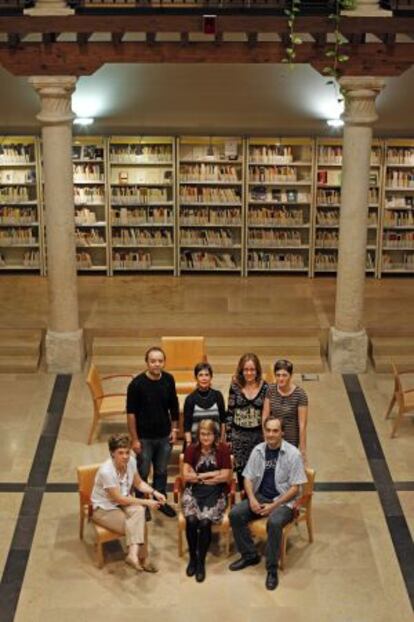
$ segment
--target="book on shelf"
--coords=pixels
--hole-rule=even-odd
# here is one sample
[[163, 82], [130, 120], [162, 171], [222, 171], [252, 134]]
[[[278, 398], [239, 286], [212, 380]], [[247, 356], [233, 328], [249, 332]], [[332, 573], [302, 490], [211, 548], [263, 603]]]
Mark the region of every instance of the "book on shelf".
[[36, 184], [36, 173], [35, 169], [0, 169], [0, 184]]
[[318, 185], [336, 186], [340, 186], [342, 182], [342, 170], [332, 169], [319, 169], [317, 173], [317, 181]]
[[113, 231], [112, 241], [114, 245], [127, 246], [171, 246], [173, 242], [171, 229], [162, 229], [155, 228], [150, 230], [133, 228], [120, 228]]
[[26, 207], [16, 207], [0, 206], [0, 223], [5, 224], [29, 224], [36, 221], [37, 213], [35, 209]]
[[387, 147], [387, 164], [397, 165], [401, 164], [406, 165], [412, 165], [414, 168], [414, 149], [410, 148], [396, 147], [397, 148]]
[[408, 231], [404, 232], [393, 231], [383, 232], [383, 243], [384, 247], [403, 248], [409, 247], [414, 249], [414, 231], [412, 232]]
[[216, 225], [241, 225], [241, 213], [239, 208], [222, 208], [216, 207], [212, 208], [204, 207], [191, 208], [187, 207], [181, 207], [180, 216], [180, 225], [205, 225], [209, 224]]
[[180, 144], [180, 158], [182, 162], [189, 161], [221, 161], [228, 161], [232, 162], [240, 159], [241, 144], [237, 141], [228, 140], [218, 143], [211, 141], [205, 144], [197, 144], [182, 142]]
[[100, 164], [83, 163], [79, 164], [75, 163], [73, 165], [73, 175], [74, 183], [80, 183], [98, 181], [104, 181], [104, 174], [103, 169]]
[[181, 164], [180, 169], [180, 181], [185, 182], [231, 182], [240, 183], [241, 179], [241, 168], [234, 165], [212, 164], [203, 162], [199, 164]]
[[21, 263], [17, 263], [15, 259], [11, 262], [4, 253], [0, 252], [0, 266], [5, 267], [9, 267], [10, 269], [22, 267], [33, 268], [40, 268], [40, 256], [38, 251], [33, 250], [29, 251], [25, 251], [22, 256]]
[[151, 253], [147, 251], [140, 250], [136, 251], [120, 252], [118, 251], [113, 253], [112, 264], [114, 269], [148, 269], [152, 267], [152, 260]]
[[394, 209], [390, 210], [386, 209], [384, 212], [384, 226], [394, 226], [399, 227], [410, 226], [414, 226], [414, 213], [410, 210], [399, 211]]
[[154, 163], [165, 164], [172, 164], [172, 144], [146, 144], [138, 142], [130, 144], [120, 144], [112, 143], [110, 146], [110, 161], [114, 164], [150, 164]]
[[337, 262], [338, 258], [336, 252], [335, 254], [329, 253], [316, 252], [315, 257], [315, 269], [323, 271], [329, 270], [327, 271], [332, 271], [337, 269]]
[[399, 270], [403, 271], [405, 270], [410, 271], [414, 271], [414, 253], [409, 251], [407, 252], [403, 252], [400, 254], [395, 254], [383, 253], [382, 260], [382, 270]]
[[387, 172], [387, 179], [386, 184], [388, 188], [414, 188], [414, 171], [410, 171], [405, 169], [401, 170], [397, 169], [393, 169]]
[[29, 194], [29, 188], [25, 186], [18, 186], [0, 186], [0, 202], [5, 203], [19, 203], [28, 202], [35, 199], [35, 192], [33, 195]]
[[76, 261], [77, 269], [89, 269], [93, 267], [93, 264], [92, 259], [90, 253], [83, 251], [81, 252], [76, 253]]
[[317, 247], [330, 248], [337, 248], [339, 240], [338, 231], [323, 230], [317, 232], [316, 239], [315, 243]]
[[162, 225], [173, 224], [172, 213], [172, 208], [156, 207], [142, 207], [130, 208], [122, 207], [118, 209], [112, 209], [112, 224], [117, 225], [134, 225], [157, 224]]
[[38, 241], [36, 234], [34, 229], [27, 227], [22, 228], [12, 228], [8, 229], [0, 230], [0, 246], [27, 245], [37, 245]]
[[103, 204], [105, 200], [104, 187], [102, 186], [89, 186], [85, 187], [79, 186], [74, 185], [74, 201], [75, 205], [82, 205], [87, 204], [91, 205], [98, 204], [98, 205]]
[[250, 162], [254, 164], [256, 163], [263, 164], [288, 164], [293, 162], [293, 151], [291, 146], [278, 144], [268, 145], [254, 145], [250, 144], [249, 151]]
[[102, 230], [92, 228], [87, 230], [82, 230], [76, 229], [75, 233], [76, 241], [76, 246], [89, 246], [105, 244], [105, 239], [102, 234]]
[[236, 270], [239, 266], [234, 255], [229, 253], [216, 253], [201, 251], [182, 251], [180, 256], [181, 268], [184, 269], [200, 269], [213, 270], [218, 268], [223, 269]]
[[250, 182], [259, 182], [273, 183], [282, 182], [284, 183], [302, 181], [310, 181], [309, 173], [305, 168], [304, 170], [293, 167], [285, 166], [252, 166], [250, 169]]
[[286, 203], [310, 203], [310, 194], [293, 188], [284, 190], [275, 188], [270, 188], [258, 185], [250, 187], [250, 201], [255, 202]]
[[251, 229], [249, 232], [248, 244], [252, 247], [268, 247], [273, 246], [278, 247], [303, 246], [307, 243], [302, 238], [302, 233], [297, 230], [277, 230], [277, 231], [270, 229]]
[[259, 270], [303, 270], [307, 268], [304, 255], [297, 253], [280, 253], [260, 251], [249, 251], [248, 256], [248, 269]]
[[148, 188], [137, 186], [131, 186], [129, 185], [125, 187], [112, 187], [111, 192], [111, 200], [113, 205], [123, 205], [146, 204], [164, 203], [171, 200], [171, 195], [169, 195], [166, 188]]
[[387, 209], [398, 208], [407, 209], [409, 210], [414, 208], [414, 197], [409, 195], [410, 196], [406, 196], [399, 194], [397, 195], [390, 195], [392, 196], [386, 195], [385, 198], [385, 208]]
[[90, 210], [87, 208], [79, 209], [75, 210], [75, 225], [86, 225], [95, 224], [96, 220], [96, 216], [95, 212]]
[[316, 222], [318, 225], [335, 226], [339, 226], [339, 209], [332, 210], [324, 209], [318, 209], [316, 215]]
[[225, 187], [227, 188], [217, 187], [189, 186], [182, 185], [180, 189], [180, 199], [182, 203], [241, 203], [241, 189], [239, 188]]
[[98, 145], [90, 144], [81, 145], [76, 143], [72, 145], [72, 160], [86, 160], [103, 161], [104, 157], [104, 148]]
[[253, 225], [269, 225], [286, 226], [310, 224], [305, 221], [303, 209], [298, 209], [291, 207], [282, 206], [278, 207], [262, 207], [250, 206], [248, 214], [248, 224]]
[[2, 143], [0, 146], [0, 164], [12, 164], [22, 164], [34, 162], [35, 159], [34, 154], [34, 145], [30, 145], [21, 143]]
[[182, 228], [180, 232], [180, 241], [182, 246], [188, 245], [195, 246], [213, 246], [231, 247], [237, 244], [234, 238], [231, 231], [224, 229], [210, 229], [206, 230], [194, 229], [188, 229]]

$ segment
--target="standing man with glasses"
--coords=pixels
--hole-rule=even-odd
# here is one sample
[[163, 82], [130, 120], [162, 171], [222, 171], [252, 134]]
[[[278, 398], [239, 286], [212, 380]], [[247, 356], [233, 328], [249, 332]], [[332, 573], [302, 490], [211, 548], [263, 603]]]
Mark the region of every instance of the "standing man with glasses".
[[[143, 480], [147, 481], [151, 466], [153, 467], [153, 488], [165, 496], [167, 495], [167, 470], [173, 444], [175, 443], [178, 429], [179, 406], [174, 377], [164, 370], [166, 355], [160, 347], [152, 347], [145, 353], [146, 370], [134, 378], [128, 386], [126, 407], [128, 428], [132, 441], [132, 448], [137, 456], [138, 469]], [[176, 517], [176, 511], [166, 502], [159, 510], [169, 517]]]

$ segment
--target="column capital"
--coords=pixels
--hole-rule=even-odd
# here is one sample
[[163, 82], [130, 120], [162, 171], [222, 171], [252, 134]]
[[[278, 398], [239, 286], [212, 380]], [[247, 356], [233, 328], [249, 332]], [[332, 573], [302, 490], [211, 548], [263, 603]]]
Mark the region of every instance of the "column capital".
[[372, 125], [378, 118], [375, 104], [376, 98], [385, 85], [385, 79], [368, 76], [347, 76], [339, 80], [340, 85], [345, 94], [345, 110], [343, 117], [346, 125]]
[[29, 83], [37, 92], [41, 101], [41, 110], [37, 118], [43, 125], [53, 125], [72, 122], [74, 115], [71, 108], [71, 96], [75, 89], [77, 78], [74, 76], [34, 76], [29, 78]]

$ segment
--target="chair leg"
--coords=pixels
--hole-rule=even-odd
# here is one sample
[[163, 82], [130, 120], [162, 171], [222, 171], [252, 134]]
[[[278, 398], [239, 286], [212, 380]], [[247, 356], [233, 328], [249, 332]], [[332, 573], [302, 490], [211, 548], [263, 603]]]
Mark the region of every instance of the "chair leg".
[[94, 414], [93, 420], [91, 428], [88, 439], [88, 445], [92, 444], [92, 443], [95, 433], [97, 426], [98, 426], [99, 418]]
[[397, 429], [399, 426], [403, 417], [403, 413], [400, 411], [399, 411], [394, 421], [392, 428], [391, 434], [391, 438], [395, 438], [395, 437], [397, 434]]
[[230, 555], [230, 529], [226, 529], [228, 530], [225, 533], [225, 548], [226, 556], [229, 557]]
[[396, 402], [396, 399], [395, 394], [394, 394], [391, 400], [385, 416], [385, 419], [388, 419]]
[[104, 560], [103, 545], [102, 543], [98, 541], [96, 547], [97, 545], [97, 560], [98, 568], [103, 568], [105, 562]]
[[179, 557], [183, 557], [184, 552], [183, 549], [183, 534], [182, 530], [179, 525], [178, 532], [178, 553]]
[[313, 543], [314, 538], [313, 533], [313, 527], [312, 518], [308, 511], [308, 513], [306, 518], [306, 522], [308, 533], [309, 542], [312, 543]]
[[85, 517], [84, 517], [82, 509], [81, 510], [80, 519], [79, 532], [79, 536], [80, 540], [83, 540], [84, 530], [84, 523]]

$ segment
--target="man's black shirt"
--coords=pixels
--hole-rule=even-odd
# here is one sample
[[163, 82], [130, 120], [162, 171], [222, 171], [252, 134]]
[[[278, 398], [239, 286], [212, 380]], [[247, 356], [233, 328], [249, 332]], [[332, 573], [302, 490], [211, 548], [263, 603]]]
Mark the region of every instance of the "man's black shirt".
[[174, 379], [172, 375], [167, 372], [163, 371], [159, 380], [151, 380], [144, 372], [135, 377], [128, 386], [126, 407], [127, 413], [135, 415], [138, 438], [162, 438], [168, 436], [171, 431], [171, 420], [178, 422], [179, 408]]

